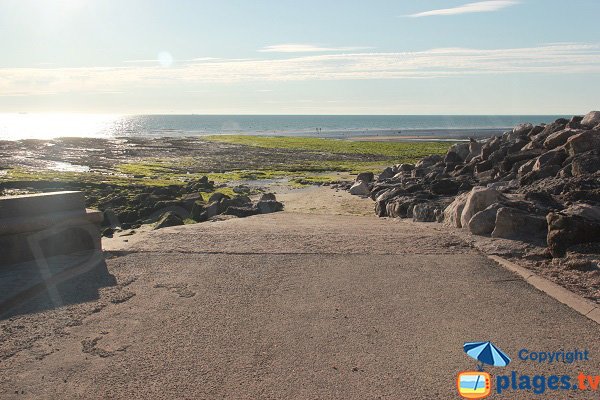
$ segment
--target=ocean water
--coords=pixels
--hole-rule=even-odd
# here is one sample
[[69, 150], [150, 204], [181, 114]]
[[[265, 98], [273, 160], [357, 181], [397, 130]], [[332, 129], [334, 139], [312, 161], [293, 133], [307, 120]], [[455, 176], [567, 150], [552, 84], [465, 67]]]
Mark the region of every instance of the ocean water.
[[432, 115], [347, 116], [331, 115], [135, 115], [129, 116], [94, 114], [0, 114], [0, 140], [45, 139], [60, 137], [143, 137], [170, 136], [194, 136], [220, 134], [248, 134], [271, 135], [309, 136], [336, 138], [369, 137], [386, 136], [413, 139], [463, 139], [469, 137], [483, 137], [498, 134], [520, 123], [548, 123], [565, 116], [531, 115], [462, 116]]

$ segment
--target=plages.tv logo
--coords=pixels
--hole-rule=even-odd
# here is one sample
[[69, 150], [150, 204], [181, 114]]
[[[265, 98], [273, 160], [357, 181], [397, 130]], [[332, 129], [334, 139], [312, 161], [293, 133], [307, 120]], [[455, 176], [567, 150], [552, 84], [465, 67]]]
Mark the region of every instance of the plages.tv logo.
[[463, 348], [466, 354], [478, 361], [477, 367], [477, 371], [464, 371], [459, 373], [457, 377], [457, 387], [459, 395], [466, 399], [484, 399], [490, 395], [492, 383], [490, 374], [484, 371], [484, 365], [488, 365], [496, 367], [504, 367], [508, 365], [511, 360], [505, 353], [488, 341], [486, 342], [468, 342], [464, 344]]

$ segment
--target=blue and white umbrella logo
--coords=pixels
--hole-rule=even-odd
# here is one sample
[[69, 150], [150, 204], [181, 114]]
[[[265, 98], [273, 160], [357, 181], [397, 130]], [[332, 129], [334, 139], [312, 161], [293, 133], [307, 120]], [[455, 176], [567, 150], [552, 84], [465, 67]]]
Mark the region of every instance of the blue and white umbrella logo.
[[479, 371], [483, 371], [483, 365], [485, 364], [498, 367], [506, 367], [512, 360], [502, 351], [490, 342], [486, 342], [468, 342], [464, 344], [463, 349], [468, 355], [481, 363], [478, 367]]

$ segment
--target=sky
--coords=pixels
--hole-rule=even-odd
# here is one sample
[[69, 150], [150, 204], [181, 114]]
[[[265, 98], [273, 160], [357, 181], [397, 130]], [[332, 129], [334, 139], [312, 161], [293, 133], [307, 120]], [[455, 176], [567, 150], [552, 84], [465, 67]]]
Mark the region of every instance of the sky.
[[502, 0], [471, 2], [467, 0], [317, 0], [0, 0], [0, 113], [41, 112], [205, 114], [581, 114], [600, 107], [600, 0]]

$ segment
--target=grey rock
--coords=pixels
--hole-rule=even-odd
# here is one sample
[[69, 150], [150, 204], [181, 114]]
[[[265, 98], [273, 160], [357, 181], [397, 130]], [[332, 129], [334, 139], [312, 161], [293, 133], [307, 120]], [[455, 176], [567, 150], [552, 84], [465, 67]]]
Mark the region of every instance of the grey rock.
[[472, 234], [479, 235], [490, 235], [495, 228], [496, 214], [498, 210], [503, 206], [498, 203], [494, 203], [488, 207], [484, 210], [478, 212], [473, 216], [469, 222], [468, 226], [469, 230]]
[[600, 111], [592, 111], [587, 114], [586, 114], [581, 122], [581, 125], [591, 128], [595, 127], [596, 125], [600, 124]]
[[369, 184], [364, 181], [356, 181], [349, 190], [349, 193], [353, 195], [364, 196], [368, 196], [370, 193]]
[[600, 131], [589, 130], [575, 135], [568, 138], [567, 142], [565, 146], [571, 156], [586, 152], [592, 149], [596, 148], [600, 148]]
[[594, 150], [584, 153], [580, 154], [574, 157], [571, 163], [571, 172], [573, 176], [583, 176], [594, 173], [600, 170], [600, 150]]
[[369, 183], [373, 182], [374, 178], [374, 176], [373, 172], [363, 172], [358, 174], [355, 180], [355, 182], [363, 181], [364, 182]]
[[559, 212], [552, 212], [547, 215], [548, 230], [547, 239], [548, 249], [553, 257], [564, 257], [568, 248], [574, 245], [583, 243], [596, 242], [600, 241], [600, 207], [597, 207], [584, 204], [575, 204], [566, 210]]
[[444, 213], [444, 224], [454, 227], [460, 228], [462, 227], [461, 220], [462, 213], [468, 198], [470, 192], [466, 192], [461, 194], [455, 198], [453, 202], [445, 208]]
[[214, 192], [209, 198], [208, 202], [211, 203], [220, 201], [222, 199], [230, 199], [230, 197], [224, 194], [219, 192]]
[[380, 173], [377, 179], [378, 181], [382, 181], [394, 177], [395, 174], [393, 169], [391, 167], [387, 167]]
[[575, 135], [582, 132], [581, 131], [572, 129], [567, 129], [550, 134], [544, 141], [543, 146], [547, 149], [553, 149], [557, 147], [565, 144], [570, 137]]
[[493, 238], [517, 239], [529, 242], [543, 242], [547, 234], [547, 223], [545, 217], [530, 214], [521, 210], [507, 207], [502, 207], [497, 210], [496, 217], [495, 227], [491, 235]]
[[467, 227], [470, 220], [477, 212], [484, 210], [491, 205], [504, 200], [504, 196], [501, 193], [494, 189], [478, 186], [480, 187], [474, 187], [469, 194], [465, 205], [461, 215], [461, 227]]
[[173, 211], [169, 211], [162, 215], [162, 216], [156, 224], [153, 229], [161, 229], [167, 227], [175, 226], [184, 225], [182, 218]]
[[260, 211], [256, 208], [249, 206], [230, 206], [225, 210], [224, 214], [227, 215], [232, 215], [241, 218], [243, 218], [258, 214], [259, 212]]
[[263, 194], [262, 194], [259, 200], [260, 201], [270, 201], [268, 200], [276, 201], [276, 195], [273, 193], [265, 193]]
[[282, 203], [281, 202], [270, 200], [266, 200], [268, 201], [259, 201], [256, 206], [256, 207], [261, 214], [264, 214], [276, 212], [283, 211], [284, 207]]

